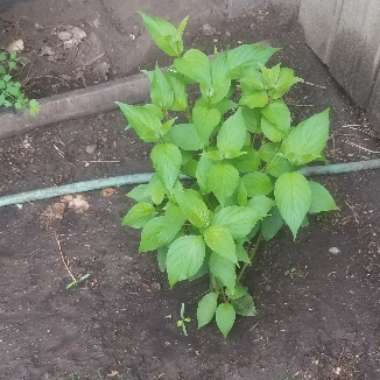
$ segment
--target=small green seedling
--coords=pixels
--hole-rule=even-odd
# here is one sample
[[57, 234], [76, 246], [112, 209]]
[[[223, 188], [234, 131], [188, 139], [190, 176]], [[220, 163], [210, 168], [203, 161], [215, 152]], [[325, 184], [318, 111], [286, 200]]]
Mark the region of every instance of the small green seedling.
[[34, 99], [28, 99], [24, 93], [20, 82], [14, 79], [13, 75], [20, 65], [20, 61], [15, 52], [8, 53], [8, 52], [0, 50], [0, 108], [13, 108], [18, 111], [27, 108], [32, 115], [36, 115], [39, 111], [39, 103]]
[[[185, 51], [182, 37], [188, 20], [186, 17], [177, 27], [159, 18], [141, 14], [148, 32], [158, 47], [174, 59], [172, 65], [163, 70], [157, 65], [153, 71], [145, 72], [151, 84], [150, 103], [142, 105], [118, 104], [136, 135], [145, 142], [153, 145], [150, 156], [155, 172], [149, 183], [137, 186], [127, 195], [137, 202], [123, 219], [123, 225], [142, 230], [139, 248], [140, 253], [156, 252], [160, 270], [167, 273], [170, 288], [185, 280], [191, 281], [207, 275], [209, 279], [209, 290], [199, 301], [197, 311], [198, 329], [213, 321], [226, 338], [238, 316], [256, 316], [256, 309], [253, 298], [243, 283], [247, 268], [252, 262], [261, 242], [272, 240], [284, 226], [288, 226], [295, 240], [300, 229], [308, 225], [308, 218], [318, 213], [337, 209], [334, 199], [323, 185], [306, 178], [300, 170], [314, 161], [325, 162], [324, 151], [329, 137], [330, 119], [328, 109], [296, 123], [284, 97], [297, 84], [303, 82], [293, 70], [280, 64], [268, 67], [268, 60], [279, 50], [263, 43], [243, 44], [231, 50], [216, 52], [212, 57], [195, 48]], [[186, 328], [183, 315], [178, 327]]]
[[184, 336], [188, 336], [188, 334], [186, 324], [190, 323], [191, 322], [191, 318], [185, 316], [185, 304], [183, 303], [181, 303], [180, 315], [180, 319], [178, 320], [176, 324], [178, 328], [181, 328], [184, 335]]
[[66, 290], [69, 290], [77, 288], [77, 287], [88, 279], [89, 279], [91, 275], [92, 274], [88, 273], [82, 276], [78, 279], [71, 282], [66, 286]]

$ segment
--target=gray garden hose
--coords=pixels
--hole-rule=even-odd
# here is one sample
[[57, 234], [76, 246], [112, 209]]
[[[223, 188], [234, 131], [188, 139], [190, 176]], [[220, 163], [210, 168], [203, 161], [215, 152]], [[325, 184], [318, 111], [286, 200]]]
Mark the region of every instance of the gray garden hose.
[[[126, 185], [148, 183], [154, 173], [142, 173], [140, 174], [135, 174], [78, 182], [65, 185], [30, 191], [12, 195], [8, 195], [0, 197], [0, 207], [17, 204], [52, 198], [64, 195], [84, 192], [101, 189], [109, 187], [118, 187]], [[301, 173], [307, 176], [316, 175], [333, 175], [380, 168], [380, 158], [372, 160], [321, 166], [308, 167], [300, 170]]]

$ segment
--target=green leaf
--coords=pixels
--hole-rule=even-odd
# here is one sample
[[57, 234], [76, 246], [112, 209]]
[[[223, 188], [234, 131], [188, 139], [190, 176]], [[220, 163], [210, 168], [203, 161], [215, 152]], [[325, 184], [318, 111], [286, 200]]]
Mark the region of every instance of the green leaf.
[[246, 139], [247, 131], [245, 124], [245, 120], [242, 114], [242, 110], [239, 108], [236, 112], [225, 121], [221, 127], [217, 137], [217, 146], [219, 150], [223, 154], [225, 158], [233, 158], [239, 156], [241, 150], [244, 145]]
[[240, 173], [250, 173], [255, 171], [259, 169], [260, 163], [260, 156], [258, 152], [251, 148], [251, 149], [247, 151], [247, 153], [237, 158], [233, 161], [234, 166], [238, 169]]
[[152, 179], [150, 180], [149, 184], [142, 184], [137, 186], [128, 193], [127, 196], [132, 199], [138, 202], [147, 201], [151, 200], [154, 204], [158, 205], [161, 204], [165, 197], [165, 189], [162, 184], [157, 175], [153, 175]]
[[240, 83], [242, 91], [245, 92], [249, 92], [261, 90], [266, 90], [266, 87], [261, 73], [256, 67], [252, 67], [244, 71], [243, 75], [240, 79]]
[[199, 50], [195, 49], [189, 49], [181, 58], [177, 58], [174, 62], [174, 65], [177, 71], [193, 81], [207, 86], [211, 86], [211, 75], [210, 62], [208, 56]]
[[338, 209], [335, 201], [328, 190], [322, 185], [318, 183], [313, 181], [309, 181], [309, 185], [311, 190], [312, 196], [311, 206], [309, 212], [309, 213], [314, 214], [322, 212], [332, 211]]
[[227, 199], [233, 195], [239, 184], [239, 173], [236, 168], [229, 164], [216, 164], [211, 167], [208, 178], [208, 187], [214, 194], [218, 200], [220, 204], [224, 205]]
[[263, 116], [261, 123], [261, 129], [264, 134], [270, 141], [275, 142], [280, 142], [288, 133], [290, 129], [291, 119], [290, 112], [287, 106], [284, 102], [280, 101], [275, 101], [267, 106], [261, 111]]
[[205, 245], [201, 236], [191, 235], [183, 236], [174, 241], [170, 246], [167, 255], [167, 259], [166, 261], [169, 283], [172, 288], [177, 282], [188, 279], [196, 274], [202, 266], [205, 256]]
[[175, 57], [180, 56], [183, 50], [183, 46], [182, 35], [184, 26], [182, 22], [180, 27], [178, 31], [177, 28], [169, 22], [158, 17], [152, 17], [145, 14], [141, 12], [137, 12], [142, 16], [144, 24], [146, 28], [152, 39], [160, 49], [170, 56]]
[[203, 148], [203, 142], [200, 138], [196, 129], [193, 124], [178, 124], [171, 128], [168, 134], [171, 141], [176, 145], [182, 149], [186, 151], [194, 151], [199, 150]]
[[171, 201], [169, 201], [165, 206], [164, 208], [165, 212], [165, 216], [168, 217], [168, 218], [178, 222], [178, 224], [179, 224], [183, 225], [186, 219], [183, 213], [179, 207]]
[[282, 217], [291, 230], [295, 239], [298, 231], [305, 217], [311, 206], [312, 196], [311, 190], [308, 182], [304, 176], [296, 172], [283, 174], [276, 182], [274, 193], [277, 206]]
[[231, 304], [227, 303], [223, 303], [218, 306], [216, 312], [216, 322], [219, 329], [222, 333], [225, 338], [227, 337], [235, 322], [236, 317], [236, 313], [234, 308]]
[[260, 64], [265, 65], [267, 62], [278, 49], [270, 47], [270, 46], [263, 43], [257, 43], [253, 44], [244, 44], [236, 48], [232, 49], [227, 52], [227, 62], [230, 70], [230, 74], [232, 79], [236, 79], [240, 77], [243, 71], [248, 67]]
[[290, 129], [291, 121], [291, 117], [289, 109], [286, 104], [282, 101], [276, 101], [271, 103], [267, 106], [261, 111], [266, 120], [272, 124], [279, 130], [286, 133]]
[[140, 252], [144, 252], [153, 251], [158, 248], [169, 244], [175, 237], [178, 233], [182, 227], [183, 223], [180, 225], [175, 224], [172, 220], [164, 216], [160, 216], [152, 219], [145, 225], [142, 231], [141, 239], [139, 249]]
[[251, 198], [248, 203], [248, 206], [252, 208], [255, 212], [257, 216], [257, 219], [262, 219], [266, 217], [272, 208], [274, 204], [274, 201], [270, 198], [267, 197], [263, 195], [258, 195]]
[[260, 119], [261, 121], [260, 111], [257, 109], [250, 109], [246, 107], [242, 107], [243, 116], [245, 121], [245, 125], [246, 125], [248, 131], [252, 133], [258, 133], [260, 130]]
[[237, 108], [238, 105], [233, 100], [226, 98], [220, 102], [214, 105], [220, 112], [223, 115], [228, 112]]
[[217, 211], [213, 219], [213, 224], [227, 227], [232, 235], [234, 239], [240, 239], [246, 237], [251, 231], [257, 222], [257, 215], [253, 209], [254, 208], [249, 207], [229, 206], [221, 209]]
[[278, 144], [270, 143], [266, 143], [262, 145], [261, 146], [258, 152], [259, 152], [260, 159], [268, 163], [272, 160], [277, 153], [280, 148], [280, 145]]
[[251, 261], [245, 248], [243, 243], [240, 244], [238, 244], [237, 247], [236, 251], [238, 259], [239, 262], [243, 262], [250, 265]]
[[223, 226], [215, 225], [211, 225], [204, 233], [205, 241], [209, 248], [225, 259], [235, 263], [237, 262], [236, 249], [235, 243], [233, 239], [232, 235], [230, 231], [227, 227]]
[[205, 259], [201, 267], [197, 273], [189, 278], [189, 281], [195, 281], [203, 277], [208, 274], [209, 274], [208, 265], [208, 260]]
[[235, 288], [236, 282], [236, 269], [235, 264], [230, 261], [223, 258], [216, 253], [212, 252], [209, 259], [209, 270], [211, 274], [223, 284], [226, 288], [231, 289], [231, 290]]
[[150, 197], [152, 201], [155, 205], [160, 205], [163, 201], [166, 195], [165, 188], [161, 181], [155, 173], [150, 181], [148, 185], [148, 190], [150, 194]]
[[152, 103], [163, 109], [167, 110], [172, 106], [174, 99], [174, 93], [172, 89], [171, 85], [168, 80], [167, 75], [161, 71], [158, 64], [153, 72], [151, 83], [151, 90], [150, 94], [151, 94]]
[[278, 99], [282, 97], [296, 84], [303, 81], [302, 79], [295, 76], [294, 70], [293, 70], [289, 68], [281, 68], [279, 77], [274, 90], [272, 94], [273, 99]]
[[208, 185], [208, 175], [211, 168], [213, 164], [211, 160], [208, 159], [206, 154], [202, 154], [200, 159], [199, 159], [196, 171], [196, 176], [198, 184], [200, 188], [203, 193], [207, 193], [209, 192]]
[[162, 273], [166, 272], [166, 263], [168, 248], [166, 247], [162, 247], [157, 249], [157, 260], [159, 268]]
[[129, 192], [127, 194], [128, 197], [138, 202], [145, 201], [150, 199], [150, 192], [148, 184], [142, 184], [135, 187]]
[[284, 222], [277, 207], [276, 207], [272, 209], [272, 213], [263, 220], [261, 227], [261, 233], [265, 240], [269, 241], [274, 238], [276, 234], [280, 231], [284, 224]]
[[182, 165], [182, 170], [183, 174], [189, 177], [196, 178], [196, 171], [198, 163], [199, 162], [192, 158]]
[[179, 175], [182, 162], [182, 156], [180, 151], [177, 146], [171, 143], [163, 143], [155, 146], [151, 153], [151, 159], [155, 168], [160, 179], [168, 190], [172, 189]]
[[279, 130], [276, 126], [269, 122], [266, 118], [262, 117], [261, 122], [261, 129], [265, 137], [272, 142], [277, 143], [277, 142], [281, 142], [285, 136], [284, 132]]
[[234, 300], [238, 299], [248, 294], [248, 292], [247, 288], [239, 285], [238, 285], [233, 289], [226, 289], [226, 295], [230, 298], [228, 299]]
[[200, 194], [196, 191], [192, 189], [186, 189], [188, 190], [176, 191], [175, 196], [177, 202], [186, 218], [195, 226], [199, 228], [206, 228], [210, 224], [211, 214], [209, 210], [203, 200]]
[[321, 113], [317, 114], [302, 122], [296, 127], [292, 129], [290, 133], [282, 145], [282, 151], [288, 160], [295, 165], [299, 165], [300, 166], [321, 158], [329, 136], [329, 109]]
[[214, 317], [217, 307], [217, 303], [218, 297], [217, 293], [213, 292], [211, 292], [202, 297], [198, 304], [197, 310], [197, 314], [198, 328], [199, 329], [211, 322]]
[[159, 116], [159, 110], [155, 109], [152, 105], [137, 106], [133, 106], [126, 104], [117, 102], [117, 103], [125, 117], [126, 117], [130, 125], [141, 139], [147, 142], [158, 142], [160, 135], [161, 120]]
[[31, 99], [28, 104], [29, 110], [32, 116], [36, 116], [40, 111], [40, 105], [38, 101], [34, 99]]
[[257, 195], [266, 195], [272, 192], [273, 188], [272, 182], [270, 178], [267, 174], [260, 172], [255, 172], [244, 175], [242, 179], [246, 189], [249, 197]]
[[240, 180], [239, 183], [236, 196], [238, 205], [241, 206], [246, 206], [248, 202], [248, 194], [244, 184], [242, 180]]
[[192, 111], [192, 119], [199, 136], [202, 140], [205, 145], [209, 144], [209, 139], [217, 126], [220, 122], [222, 116], [220, 112], [217, 108], [210, 107], [200, 101], [197, 101]]
[[287, 172], [291, 172], [294, 168], [293, 167], [285, 157], [281, 154], [276, 154], [273, 158], [268, 164], [266, 168], [266, 172], [269, 174], [274, 177], [278, 177]]
[[236, 313], [236, 314], [247, 317], [252, 317], [257, 315], [257, 312], [252, 296], [248, 294], [245, 295], [237, 299], [232, 301], [232, 304]]
[[122, 221], [122, 225], [127, 225], [133, 228], [137, 229], [141, 228], [151, 219], [156, 215], [155, 207], [151, 204], [146, 202], [140, 202], [133, 206], [124, 217]]
[[179, 208], [173, 205], [170, 205], [167, 210], [165, 216], [156, 217], [150, 220], [144, 227], [141, 234], [141, 239], [139, 249], [140, 252], [148, 252], [167, 245], [172, 242], [172, 241], [180, 231], [185, 221], [185, 219]]
[[179, 77], [179, 76], [169, 72], [168, 74], [167, 72], [167, 78], [174, 94], [174, 99], [172, 104], [170, 108], [169, 109], [173, 111], [180, 112], [187, 110], [188, 106], [188, 97], [185, 84]]
[[268, 68], [264, 66], [261, 67], [262, 76], [267, 88], [274, 88], [279, 80], [281, 67], [280, 64], [276, 64], [278, 65]]
[[209, 99], [209, 101], [213, 104], [219, 103], [221, 101], [227, 96], [230, 90], [231, 84], [231, 80], [229, 76], [229, 69], [227, 63], [227, 56], [225, 52], [221, 53], [214, 55], [211, 61], [211, 74], [212, 82], [211, 86], [207, 86], [201, 85], [201, 89], [202, 95]]
[[212, 147], [207, 151], [205, 153], [206, 157], [210, 160], [214, 162], [215, 161], [223, 161], [223, 157], [220, 151], [213, 147]]
[[176, 118], [173, 118], [166, 121], [161, 125], [160, 130], [160, 135], [164, 137], [165, 136], [166, 136], [171, 129], [174, 124], [176, 120]]
[[186, 16], [180, 23], [177, 29], [177, 31], [181, 37], [182, 37], [186, 28], [188, 24], [189, 18], [189, 16]]
[[269, 98], [267, 93], [264, 89], [264, 91], [256, 91], [249, 93], [244, 93], [240, 100], [239, 104], [243, 106], [245, 106], [251, 109], [260, 108], [264, 107], [268, 104]]

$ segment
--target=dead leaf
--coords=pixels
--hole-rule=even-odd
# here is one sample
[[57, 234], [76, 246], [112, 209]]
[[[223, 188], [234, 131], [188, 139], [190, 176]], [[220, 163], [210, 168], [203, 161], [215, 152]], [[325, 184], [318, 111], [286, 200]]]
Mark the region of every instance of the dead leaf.
[[83, 213], [89, 209], [89, 204], [83, 195], [77, 195], [75, 196], [69, 195], [65, 196], [60, 200], [65, 204], [66, 204], [69, 209], [73, 209], [76, 213]]
[[74, 47], [77, 47], [87, 36], [86, 32], [82, 29], [78, 27], [69, 25], [66, 25], [63, 30], [57, 33], [57, 37], [62, 41], [65, 49], [70, 49]]
[[44, 227], [48, 228], [52, 226], [56, 221], [59, 221], [63, 219], [65, 210], [65, 203], [59, 202], [53, 204], [48, 206], [41, 215], [40, 218], [41, 223]]
[[18, 39], [10, 43], [6, 49], [9, 53], [16, 52], [20, 52], [24, 50], [24, 43], [22, 39]]
[[107, 198], [113, 196], [116, 192], [117, 194], [118, 190], [114, 188], [106, 188], [102, 190], [101, 194], [102, 196]]

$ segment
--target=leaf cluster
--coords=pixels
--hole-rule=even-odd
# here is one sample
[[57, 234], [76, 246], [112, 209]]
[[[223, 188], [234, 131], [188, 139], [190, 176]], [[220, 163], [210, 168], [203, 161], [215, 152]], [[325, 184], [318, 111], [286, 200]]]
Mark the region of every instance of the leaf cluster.
[[0, 50], [0, 108], [13, 108], [18, 111], [25, 109], [29, 109], [30, 113], [33, 115], [37, 114], [39, 110], [39, 105], [37, 101], [33, 99], [31, 100], [24, 94], [21, 83], [14, 78], [14, 74], [20, 66], [20, 60], [15, 52], [8, 53], [8, 52]]
[[[146, 73], [151, 83], [150, 104], [132, 105], [119, 103], [120, 109], [137, 135], [145, 142], [153, 144], [150, 156], [155, 172], [150, 182], [134, 188], [128, 195], [137, 202], [123, 219], [123, 224], [142, 230], [139, 251], [143, 253], [156, 251], [160, 269], [166, 273], [171, 287], [182, 281], [209, 276], [210, 291], [200, 299], [197, 311], [198, 328], [202, 327], [214, 320], [225, 338], [234, 324], [237, 315], [256, 316], [254, 300], [242, 283], [244, 269], [252, 263], [247, 244], [258, 244], [261, 239], [269, 241], [286, 225], [291, 231], [294, 239], [302, 226], [307, 225], [308, 215], [338, 209], [326, 187], [304, 177], [298, 170], [311, 162], [324, 160], [324, 151], [329, 135], [329, 109], [314, 115], [299, 123], [294, 122], [284, 97], [300, 80], [292, 69], [278, 65], [271, 67], [265, 66], [277, 49], [262, 43], [246, 44], [210, 57], [197, 49], [184, 50], [182, 36], [187, 22], [187, 18], [177, 27], [161, 19], [142, 14], [146, 28], [159, 48], [175, 59], [169, 68], [162, 69], [157, 65], [153, 71]], [[198, 96], [192, 100], [188, 94], [190, 88], [196, 88]]]

